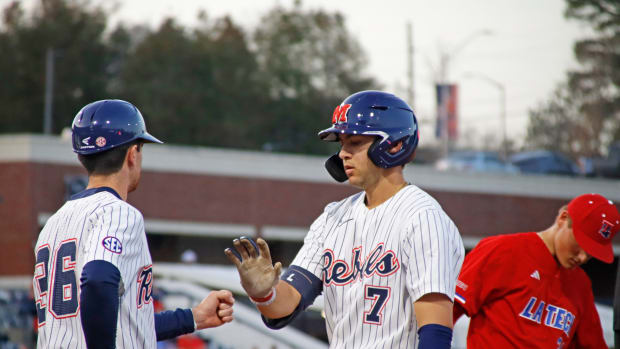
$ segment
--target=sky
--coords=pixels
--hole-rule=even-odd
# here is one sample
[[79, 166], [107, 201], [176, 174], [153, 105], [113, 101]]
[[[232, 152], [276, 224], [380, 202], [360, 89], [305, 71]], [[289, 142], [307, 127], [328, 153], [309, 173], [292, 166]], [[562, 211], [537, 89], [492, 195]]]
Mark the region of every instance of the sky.
[[[439, 77], [439, 58], [442, 52], [448, 54], [448, 80], [459, 85], [459, 131], [461, 144], [478, 146], [488, 141], [487, 134], [499, 141], [502, 133], [501, 114], [501, 90], [496, 85], [504, 86], [506, 93], [506, 126], [508, 138], [521, 145], [526, 133], [528, 110], [534, 108], [550, 97], [554, 89], [565, 77], [568, 70], [578, 68], [572, 49], [573, 43], [590, 32], [582, 23], [564, 18], [565, 0], [476, 0], [472, 1], [442, 0], [425, 1], [405, 0], [368, 1], [364, 0], [302, 0], [302, 7], [308, 9], [321, 8], [331, 12], [337, 11], [344, 15], [346, 27], [360, 43], [370, 60], [365, 74], [377, 78], [383, 85], [385, 90], [406, 98], [407, 74], [407, 23], [411, 23], [413, 29], [414, 61], [414, 99], [410, 102], [420, 122], [422, 142], [434, 142], [434, 121], [436, 113], [434, 83]], [[205, 10], [211, 19], [229, 15], [249, 32], [260, 23], [261, 17], [276, 5], [291, 7], [293, 0], [130, 0], [118, 2], [111, 21], [139, 24], [147, 23], [155, 29], [166, 16], [172, 16], [184, 25], [191, 26], [197, 23], [196, 16], [200, 9]], [[108, 8], [114, 7], [109, 2], [91, 0]]]

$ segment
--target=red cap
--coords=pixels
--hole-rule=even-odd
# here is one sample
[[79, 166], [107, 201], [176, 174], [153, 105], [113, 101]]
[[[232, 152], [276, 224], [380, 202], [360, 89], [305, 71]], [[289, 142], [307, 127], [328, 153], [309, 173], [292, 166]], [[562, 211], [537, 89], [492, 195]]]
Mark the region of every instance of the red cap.
[[590, 255], [606, 263], [611, 263], [614, 257], [612, 246], [612, 240], [615, 235], [620, 229], [620, 214], [613, 202], [598, 194], [583, 194], [573, 199], [568, 205], [568, 213], [572, 220], [572, 227], [575, 238], [579, 245]]

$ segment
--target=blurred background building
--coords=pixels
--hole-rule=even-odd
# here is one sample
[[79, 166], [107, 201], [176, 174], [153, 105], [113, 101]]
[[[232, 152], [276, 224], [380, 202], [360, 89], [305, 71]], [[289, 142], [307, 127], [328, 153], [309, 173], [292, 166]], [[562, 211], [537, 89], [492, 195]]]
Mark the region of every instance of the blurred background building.
[[[168, 144], [145, 147], [143, 182], [128, 200], [144, 213], [148, 240], [156, 266], [159, 309], [192, 304], [213, 287], [242, 291], [222, 252], [235, 236], [262, 236], [269, 241], [275, 258], [288, 265], [299, 248], [308, 227], [326, 204], [355, 192], [354, 188], [332, 182], [322, 163], [338, 146], [316, 140], [316, 132], [328, 125], [333, 110], [348, 94], [365, 89], [391, 90], [411, 103], [420, 123], [421, 139], [415, 162], [405, 168], [406, 179], [434, 195], [458, 226], [469, 250], [484, 236], [547, 228], [559, 207], [572, 197], [585, 192], [598, 192], [620, 201], [620, 14], [615, 0], [547, 0], [457, 2], [446, 0], [427, 2], [395, 1], [376, 7], [349, 0], [260, 1], [161, 0], [121, 2], [68, 0], [0, 0], [0, 258], [0, 345], [33, 342], [31, 279], [34, 259], [32, 248], [42, 226], [70, 195], [86, 186], [86, 177], [70, 147], [67, 128], [80, 107], [97, 99], [122, 98], [136, 104], [144, 115], [150, 132]], [[162, 344], [162, 348], [207, 345], [211, 348], [317, 348], [326, 344], [320, 303], [283, 332], [266, 330], [253, 307], [239, 296], [242, 303], [234, 326], [200, 332], [200, 336]], [[584, 268], [590, 277], [608, 339], [611, 331], [611, 305], [617, 261], [610, 265], [591, 260]], [[467, 325], [458, 325], [455, 334], [455, 347], [462, 345]]]
[[[268, 348], [265, 343], [280, 343], [282, 348], [295, 348], [281, 338], [282, 332], [269, 330], [260, 323], [260, 317], [243, 295], [236, 273], [222, 252], [238, 236], [263, 237], [269, 242], [273, 258], [288, 266], [300, 248], [308, 228], [328, 202], [335, 201], [356, 192], [355, 188], [334, 182], [323, 168], [324, 157], [171, 145], [147, 145], [144, 149], [143, 171], [140, 188], [129, 196], [129, 202], [142, 211], [157, 278], [155, 285], [162, 291], [163, 305], [186, 304], [199, 300], [205, 289], [225, 288], [233, 290], [247, 307], [238, 316], [239, 326], [246, 326], [247, 341], [257, 333], [270, 339], [257, 347]], [[618, 181], [564, 176], [534, 176], [516, 173], [441, 171], [431, 166], [412, 163], [405, 167], [405, 179], [432, 193], [459, 228], [467, 249], [473, 248], [481, 238], [491, 235], [545, 229], [551, 224], [559, 208], [574, 196], [586, 192], [598, 192], [620, 202], [620, 188]], [[0, 288], [28, 290], [31, 283], [34, 260], [33, 247], [41, 227], [69, 195], [83, 189], [85, 172], [72, 152], [69, 139], [36, 135], [0, 136], [0, 242], [4, 252], [0, 256]], [[592, 280], [596, 302], [609, 307], [612, 303], [616, 263], [609, 265], [592, 259], [584, 268]], [[326, 341], [324, 322], [320, 314], [322, 303], [319, 299], [316, 312], [309, 312], [294, 324], [301, 331], [284, 337], [309, 335]], [[202, 331], [206, 338], [226, 346], [226, 341], [215, 332]], [[615, 254], [620, 254], [620, 246], [614, 245]]]

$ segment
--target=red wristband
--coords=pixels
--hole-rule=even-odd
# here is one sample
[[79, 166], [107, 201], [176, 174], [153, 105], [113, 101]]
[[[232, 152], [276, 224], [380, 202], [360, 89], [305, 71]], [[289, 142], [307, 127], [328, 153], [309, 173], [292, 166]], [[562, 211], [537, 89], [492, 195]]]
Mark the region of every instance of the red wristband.
[[249, 297], [251, 302], [255, 304], [257, 306], [267, 306], [271, 304], [275, 301], [276, 295], [276, 291], [275, 287], [272, 287], [271, 291], [266, 297], [260, 298]]
[[268, 295], [262, 298], [258, 298], [252, 297], [250, 295], [250, 299], [257, 303], [263, 303], [269, 301], [273, 296], [274, 292], [273, 287], [272, 289]]

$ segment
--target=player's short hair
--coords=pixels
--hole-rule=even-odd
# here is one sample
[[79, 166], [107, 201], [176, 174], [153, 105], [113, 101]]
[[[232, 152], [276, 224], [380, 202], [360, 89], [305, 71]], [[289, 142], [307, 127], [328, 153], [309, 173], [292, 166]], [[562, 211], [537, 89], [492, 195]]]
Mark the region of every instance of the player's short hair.
[[140, 151], [143, 143], [144, 143], [141, 139], [137, 139], [128, 143], [118, 146], [106, 151], [98, 153], [86, 155], [78, 154], [78, 159], [88, 172], [88, 175], [109, 175], [117, 172], [122, 168], [128, 149], [134, 145], [138, 145], [138, 151]]

